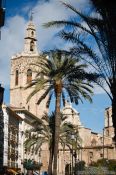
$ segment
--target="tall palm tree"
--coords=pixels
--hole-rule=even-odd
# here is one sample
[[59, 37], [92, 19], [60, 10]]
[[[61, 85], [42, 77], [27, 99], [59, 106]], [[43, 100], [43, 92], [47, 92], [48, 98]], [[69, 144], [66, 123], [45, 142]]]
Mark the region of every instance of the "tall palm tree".
[[[71, 48], [71, 52], [76, 55], [80, 55], [80, 57], [92, 66], [97, 72], [101, 74], [101, 78], [97, 83], [99, 86], [103, 88], [108, 95], [112, 103], [112, 114], [113, 124], [115, 131], [115, 135], [114, 139], [116, 143], [116, 87], [116, 10], [115, 1], [111, 0], [110, 1], [102, 0], [89, 0], [92, 6], [90, 6], [91, 12], [87, 13], [83, 13], [71, 5], [67, 3], [63, 3], [64, 6], [72, 11], [77, 16], [69, 20], [55, 21], [49, 22], [44, 26], [48, 27], [55, 26], [59, 27], [61, 26], [65, 26], [65, 27], [59, 34], [62, 38], [73, 43], [75, 45]], [[87, 41], [91, 41], [96, 47], [95, 49], [89, 44], [91, 43]], [[67, 28], [68, 26], [68, 30], [66, 30]], [[97, 51], [95, 51], [96, 48]]]
[[[48, 144], [50, 156], [49, 157], [48, 174], [50, 175], [52, 174], [52, 170], [53, 154], [54, 147], [53, 146], [53, 142], [55, 129], [54, 125], [55, 119], [55, 113], [53, 113], [49, 115], [46, 113], [45, 113], [42, 118], [37, 121], [33, 121], [32, 124], [32, 126], [35, 126], [31, 129], [26, 131], [25, 136], [26, 134], [26, 140], [24, 144], [26, 149], [29, 153], [32, 148], [34, 152], [38, 152], [41, 148], [42, 145], [46, 143]], [[60, 115], [61, 121], [60, 125], [60, 129], [59, 142], [61, 145], [64, 151], [65, 151], [65, 146], [69, 146], [67, 147], [71, 148], [71, 141], [70, 143], [71, 135], [72, 133], [76, 135], [78, 143], [79, 145], [80, 139], [80, 138], [77, 132], [78, 132], [78, 128], [72, 125], [71, 123], [67, 122], [66, 123], [67, 116], [64, 116], [61, 112]]]
[[24, 144], [26, 149], [29, 153], [32, 148], [35, 153], [39, 152], [42, 146], [42, 145], [47, 143], [48, 145], [50, 154], [49, 159], [48, 173], [51, 174], [52, 174], [52, 168], [53, 152], [53, 142], [54, 126], [54, 113], [52, 113], [52, 114], [48, 116], [46, 112], [40, 120], [39, 118], [37, 122], [35, 119], [32, 123], [32, 126], [35, 126], [31, 128], [33, 129], [28, 130], [25, 132], [26, 138], [26, 140]]
[[63, 102], [63, 106], [65, 103], [65, 95], [67, 94], [72, 102], [76, 104], [78, 104], [79, 100], [83, 101], [83, 97], [91, 102], [91, 95], [93, 94], [92, 90], [92, 86], [90, 82], [97, 76], [91, 73], [87, 73], [86, 70], [87, 66], [85, 64], [81, 64], [77, 58], [71, 56], [71, 55], [67, 54], [67, 52], [59, 50], [54, 50], [56, 51], [51, 51], [49, 55], [49, 58], [44, 57], [46, 58], [39, 59], [37, 63], [33, 64], [37, 67], [37, 74], [34, 80], [29, 84], [27, 88], [33, 86], [34, 88], [32, 92], [29, 96], [27, 100], [27, 101], [34, 95], [39, 91], [43, 90], [44, 89], [45, 90], [41, 97], [38, 100], [38, 105], [46, 96], [50, 95], [47, 102], [47, 106], [49, 106], [52, 96], [55, 97], [55, 124], [54, 145], [54, 155], [53, 174], [56, 175], [57, 173], [57, 156], [58, 152], [59, 134], [60, 120], [60, 116], [61, 98]]

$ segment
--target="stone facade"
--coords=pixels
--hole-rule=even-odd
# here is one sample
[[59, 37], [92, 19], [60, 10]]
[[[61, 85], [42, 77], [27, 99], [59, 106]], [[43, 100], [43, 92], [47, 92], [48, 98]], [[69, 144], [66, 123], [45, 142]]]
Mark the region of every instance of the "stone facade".
[[[9, 168], [19, 168], [23, 171], [25, 171], [23, 167], [23, 161], [26, 159], [32, 159], [43, 164], [41, 171], [42, 172], [47, 170], [48, 166], [49, 157], [48, 144], [42, 145], [41, 149], [35, 154], [33, 150], [29, 152], [26, 152], [24, 147], [25, 135], [25, 131], [30, 129], [33, 127], [32, 122], [34, 120], [38, 120], [38, 118], [27, 110], [25, 109], [13, 107], [3, 106], [4, 122], [4, 160], [4, 166], [8, 167]], [[112, 137], [105, 134], [105, 126], [102, 134], [92, 132], [90, 128], [86, 128], [81, 124], [80, 117], [79, 113], [74, 109], [70, 103], [66, 103], [65, 107], [62, 109], [62, 113], [66, 116], [68, 116], [67, 121], [73, 123], [73, 124], [78, 126], [79, 131], [79, 135], [81, 139], [80, 145], [77, 151], [76, 152], [78, 161], [82, 161], [82, 160], [86, 162], [86, 165], [88, 165], [102, 158], [111, 159], [116, 159], [116, 151], [115, 146], [112, 141]], [[65, 148], [64, 152], [60, 144], [59, 146], [58, 161], [58, 173], [60, 174], [64, 174], [65, 170], [65, 166], [70, 163], [71, 165], [75, 163], [75, 158], [72, 154], [71, 150], [68, 149], [70, 148]], [[11, 156], [12, 151], [15, 151], [14, 158], [12, 154]], [[106, 111], [110, 109], [109, 107], [108, 109], [106, 109], [105, 113], [107, 113]], [[75, 149], [74, 151], [72, 147], [73, 153], [75, 153]], [[15, 141], [15, 147], [13, 147], [14, 143]], [[14, 130], [16, 133], [18, 134], [14, 134]], [[105, 115], [105, 119], [107, 118]], [[18, 155], [17, 157], [15, 156]]]
[[23, 163], [24, 160], [27, 159], [35, 160], [36, 162], [40, 162], [44, 163], [42, 167], [41, 171], [46, 171], [48, 164], [49, 155], [48, 152], [48, 146], [47, 144], [45, 145], [36, 153], [32, 150], [29, 152], [26, 151], [24, 145], [24, 143], [26, 139], [25, 135], [25, 131], [30, 129], [33, 127], [34, 127], [32, 123], [33, 120], [38, 120], [38, 118], [31, 113], [25, 109], [19, 108], [9, 107], [5, 105], [3, 105], [4, 121], [4, 139], [3, 164], [4, 167], [7, 167], [7, 169], [15, 169], [20, 168], [22, 172], [24, 172]]
[[3, 158], [4, 162], [4, 164], [3, 162], [4, 167], [13, 168], [18, 168], [20, 166], [20, 162], [21, 156], [19, 151], [20, 147], [21, 146], [19, 141], [20, 135], [20, 124], [22, 120], [23, 119], [19, 116], [13, 111], [12, 111], [10, 107], [3, 105], [4, 121], [4, 160]]
[[[99, 159], [105, 158], [106, 159], [116, 159], [116, 149], [112, 139], [114, 135], [112, 123], [112, 112], [111, 107], [105, 109], [105, 125], [103, 129], [103, 133], [96, 133], [91, 130], [92, 129], [87, 128], [81, 124], [79, 113], [74, 109], [70, 103], [66, 103], [66, 105], [62, 110], [63, 114], [67, 116], [68, 116], [68, 122], [70, 122], [78, 126], [79, 134], [79, 135], [81, 139], [80, 146], [77, 152], [77, 158], [80, 162], [82, 160], [86, 162], [86, 165], [88, 165], [92, 163], [92, 162], [96, 162]], [[73, 161], [68, 158], [71, 156], [65, 156], [64, 161], [65, 159], [65, 163], [70, 163], [71, 160], [71, 162]], [[70, 151], [68, 149], [67, 151], [67, 155], [70, 155]], [[107, 130], [109, 130], [109, 135], [107, 134]], [[62, 157], [64, 157], [63, 154]]]

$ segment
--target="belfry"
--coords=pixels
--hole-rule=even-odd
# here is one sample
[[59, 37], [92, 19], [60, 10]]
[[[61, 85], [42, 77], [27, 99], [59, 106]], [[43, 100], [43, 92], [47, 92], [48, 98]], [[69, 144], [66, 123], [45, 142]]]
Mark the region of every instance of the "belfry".
[[38, 107], [37, 102], [38, 98], [41, 96], [41, 92], [38, 93], [34, 96], [33, 96], [31, 100], [27, 103], [27, 98], [31, 92], [32, 92], [33, 88], [30, 88], [25, 90], [25, 88], [28, 84], [30, 82], [34, 79], [36, 75], [33, 71], [34, 67], [32, 64], [36, 62], [40, 55], [38, 52], [37, 48], [36, 29], [34, 24], [31, 18], [27, 26], [26, 31], [26, 35], [24, 39], [24, 48], [22, 52], [12, 57], [11, 62], [11, 72], [10, 91], [10, 105], [14, 107], [20, 108], [24, 108], [35, 115], [39, 117], [42, 115], [44, 110], [46, 110], [45, 99]]
[[37, 54], [38, 56], [37, 46], [36, 31], [35, 26], [32, 20], [32, 16], [29, 22], [26, 30], [26, 34], [24, 48], [24, 53], [27, 54]]

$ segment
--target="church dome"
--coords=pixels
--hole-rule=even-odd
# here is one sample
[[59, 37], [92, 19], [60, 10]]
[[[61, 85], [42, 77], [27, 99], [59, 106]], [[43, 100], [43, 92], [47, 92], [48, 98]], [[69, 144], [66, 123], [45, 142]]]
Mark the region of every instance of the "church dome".
[[80, 119], [79, 112], [72, 107], [72, 104], [67, 101], [66, 100], [65, 106], [62, 110], [62, 112], [66, 117], [67, 115], [67, 117], [66, 121], [71, 123], [75, 125], [81, 126], [82, 125]]

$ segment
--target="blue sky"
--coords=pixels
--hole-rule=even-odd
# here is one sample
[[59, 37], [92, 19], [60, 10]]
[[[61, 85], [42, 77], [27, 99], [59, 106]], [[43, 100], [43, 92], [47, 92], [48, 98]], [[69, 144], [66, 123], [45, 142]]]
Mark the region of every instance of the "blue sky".
[[[56, 47], [65, 48], [69, 48], [70, 44], [63, 41], [57, 37], [55, 37], [55, 35], [58, 31], [59, 30], [55, 28], [49, 29], [44, 29], [42, 25], [44, 23], [53, 20], [63, 19], [67, 19], [71, 16], [71, 12], [65, 9], [59, 2], [59, 0], [51, 0], [47, 1], [43, 0], [6, 0], [5, 4], [6, 12], [6, 18], [5, 25], [2, 29], [2, 37], [0, 43], [0, 81], [3, 85], [5, 88], [5, 93], [4, 100], [6, 104], [9, 104], [9, 95], [10, 73], [10, 60], [13, 55], [22, 51], [24, 43], [25, 31], [26, 26], [29, 19], [30, 10], [32, 9], [33, 13], [33, 19], [36, 25], [37, 30], [38, 46], [38, 51], [42, 51], [46, 49], [52, 49]], [[83, 104], [80, 103], [78, 106], [74, 106], [76, 109], [80, 114], [81, 121], [85, 127], [90, 128], [94, 131], [96, 131], [101, 132], [104, 125], [104, 112], [105, 108], [111, 105], [111, 103], [108, 97], [100, 88], [96, 87], [95, 91], [95, 95], [93, 97], [93, 103], [91, 104], [85, 100]], [[65, 0], [65, 2], [68, 2], [75, 6], [76, 4], [79, 9], [86, 10], [88, 3], [87, 5], [87, 0], [78, 0], [78, 4], [77, 4], [77, 0]]]

